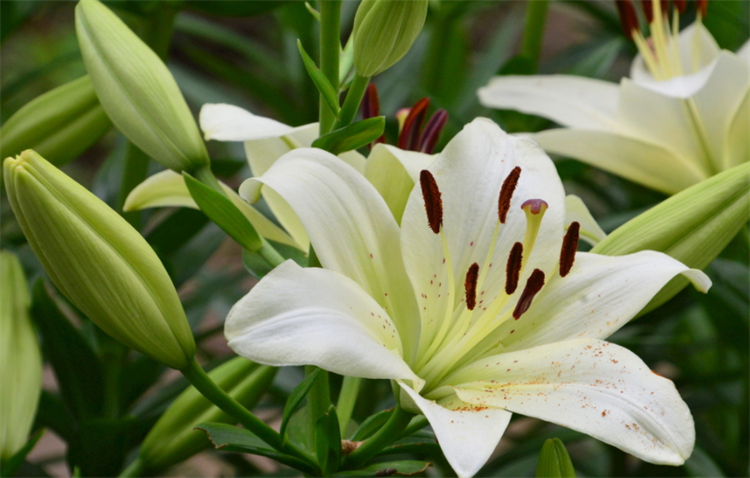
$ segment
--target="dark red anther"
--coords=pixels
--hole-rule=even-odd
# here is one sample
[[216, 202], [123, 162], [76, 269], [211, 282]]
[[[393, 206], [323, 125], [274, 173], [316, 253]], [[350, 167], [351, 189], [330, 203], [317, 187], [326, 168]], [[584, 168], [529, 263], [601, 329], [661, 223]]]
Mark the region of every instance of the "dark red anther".
[[580, 224], [577, 222], [572, 222], [569, 227], [564, 237], [560, 255], [559, 268], [560, 276], [565, 277], [570, 271], [574, 263], [579, 239]]
[[627, 37], [632, 39], [634, 31], [638, 29], [638, 21], [636, 12], [634, 7], [630, 0], [616, 0], [616, 4], [620, 18], [622, 27], [624, 32]]
[[545, 279], [545, 273], [538, 269], [535, 269], [528, 279], [525, 287], [513, 312], [513, 317], [517, 320], [529, 309], [536, 294], [541, 290], [544, 285]]
[[505, 223], [508, 211], [509, 211], [513, 194], [517, 186], [521, 172], [521, 168], [517, 165], [509, 174], [504, 181], [501, 187], [498, 202], [498, 215], [500, 223]]
[[653, 21], [653, 0], [642, 0], [642, 5], [643, 9], [646, 19], [649, 24]]
[[707, 14], [708, 2], [708, 0], [696, 0], [696, 8], [697, 10], [700, 14], [702, 18], [705, 18]]
[[379, 97], [378, 93], [377, 88], [374, 83], [370, 83], [367, 88], [365, 96], [362, 102], [362, 115], [363, 119], [367, 119], [379, 116], [380, 107], [379, 104]]
[[687, 5], [687, 1], [685, 0], [673, 0], [673, 3], [677, 9], [680, 14], [684, 13], [686, 9]]
[[521, 242], [516, 242], [510, 251], [506, 267], [506, 275], [505, 290], [507, 295], [513, 294], [517, 289], [523, 258], [523, 246]]
[[447, 111], [443, 109], [438, 109], [431, 117], [427, 123], [423, 133], [420, 147], [420, 151], [424, 153], [431, 154], [433, 153], [441, 132], [448, 119], [448, 115]]
[[465, 283], [465, 295], [467, 307], [469, 310], [473, 310], [476, 306], [477, 284], [478, 278], [479, 266], [477, 263], [473, 263], [469, 268], [466, 274]]
[[397, 147], [403, 150], [417, 151], [420, 143], [421, 135], [420, 133], [430, 102], [429, 98], [423, 98], [416, 103], [410, 110], [398, 139]]
[[427, 170], [422, 170], [420, 174], [420, 183], [424, 200], [429, 225], [431, 229], [435, 234], [439, 233], [442, 224], [443, 214], [441, 195], [437, 184], [433, 175]]

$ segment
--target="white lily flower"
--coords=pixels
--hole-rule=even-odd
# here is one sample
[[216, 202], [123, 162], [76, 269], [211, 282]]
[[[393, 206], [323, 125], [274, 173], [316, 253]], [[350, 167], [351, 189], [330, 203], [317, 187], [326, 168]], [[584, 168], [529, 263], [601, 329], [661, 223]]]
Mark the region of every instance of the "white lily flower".
[[323, 268], [301, 268], [289, 260], [274, 270], [233, 307], [224, 332], [233, 351], [252, 360], [276, 366], [312, 364], [342, 375], [396, 380], [403, 391], [398, 399], [403, 407], [426, 415], [446, 456], [459, 476], [473, 476], [490, 457], [514, 412], [537, 417], [589, 434], [652, 463], [682, 464], [694, 446], [694, 427], [690, 412], [670, 381], [655, 374], [635, 355], [622, 347], [601, 341], [626, 323], [673, 277], [682, 273], [704, 292], [711, 284], [706, 276], [661, 253], [647, 251], [617, 258], [576, 252], [577, 222], [563, 235], [566, 203], [562, 185], [551, 160], [532, 141], [509, 136], [487, 119], [479, 119], [464, 128], [420, 175], [420, 186], [412, 189], [399, 224], [380, 193], [355, 169], [322, 150], [300, 148], [283, 156], [261, 177], [249, 180], [239, 189], [242, 196], [251, 200], [272, 189], [290, 205], [306, 228]]
[[565, 75], [499, 76], [478, 91], [480, 103], [491, 108], [511, 109], [548, 118], [563, 126], [531, 135], [547, 152], [574, 158], [667, 194], [674, 194], [715, 174], [750, 160], [747, 132], [750, 128], [750, 84], [748, 62], [750, 48], [747, 43], [735, 54], [721, 49], [699, 20], [678, 34], [676, 20], [671, 30], [658, 2], [651, 2], [654, 7], [651, 25], [653, 47], [634, 29], [633, 34], [640, 52], [632, 64], [630, 78], [623, 78], [618, 85], [605, 81]]

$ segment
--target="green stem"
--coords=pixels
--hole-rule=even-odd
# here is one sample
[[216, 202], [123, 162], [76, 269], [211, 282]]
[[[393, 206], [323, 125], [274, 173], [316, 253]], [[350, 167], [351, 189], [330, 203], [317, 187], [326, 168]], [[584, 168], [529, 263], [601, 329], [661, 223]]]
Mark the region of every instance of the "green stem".
[[521, 55], [530, 60], [533, 65], [534, 71], [537, 69], [545, 30], [545, 26], [549, 1], [547, 0], [534, 0], [527, 2], [525, 22], [523, 38], [521, 48]]
[[259, 255], [268, 262], [268, 264], [275, 268], [286, 260], [274, 247], [263, 238], [261, 238], [263, 245], [258, 252]]
[[144, 470], [143, 463], [138, 456], [134, 461], [129, 464], [118, 476], [120, 478], [135, 478], [140, 477], [144, 475]]
[[424, 428], [429, 425], [427, 418], [423, 415], [419, 415], [414, 418], [404, 430], [400, 437], [406, 437], [411, 435]]
[[204, 166], [198, 169], [193, 172], [194, 177], [204, 184], [219, 192], [226, 197], [226, 194], [219, 182], [211, 170], [210, 166]]
[[344, 464], [346, 469], [356, 469], [363, 465], [389, 444], [396, 440], [407, 427], [414, 415], [405, 411], [398, 405], [389, 419], [383, 427], [357, 449], [345, 458]]
[[346, 436], [346, 431], [357, 400], [362, 379], [358, 377], [351, 377], [347, 376], [344, 377], [336, 408], [340, 427], [340, 432], [342, 437]]
[[171, 2], [165, 1], [156, 3], [156, 8], [148, 15], [149, 21], [145, 26], [142, 37], [145, 43], [164, 61], [168, 54], [174, 27], [175, 19], [180, 10], [179, 6]]
[[181, 372], [199, 392], [222, 410], [236, 419], [246, 428], [275, 449], [295, 456], [308, 463], [308, 460], [300, 450], [290, 443], [283, 444], [281, 437], [277, 432], [246, 409], [214, 383], [208, 375], [193, 358]]
[[[320, 12], [320, 70], [328, 79], [335, 91], [339, 91], [339, 60], [341, 49], [340, 40], [341, 0], [323, 0], [319, 2]], [[320, 135], [330, 132], [336, 118], [326, 105], [321, 95], [319, 109]]]
[[343, 105], [339, 114], [339, 117], [334, 124], [333, 129], [334, 130], [347, 126], [352, 122], [360, 106], [370, 80], [370, 78], [360, 76], [356, 73], [355, 75]]

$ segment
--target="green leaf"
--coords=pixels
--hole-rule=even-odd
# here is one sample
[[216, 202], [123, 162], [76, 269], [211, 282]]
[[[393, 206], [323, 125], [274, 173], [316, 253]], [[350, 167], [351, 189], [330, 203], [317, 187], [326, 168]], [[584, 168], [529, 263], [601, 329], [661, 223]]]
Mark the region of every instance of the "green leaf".
[[232, 17], [246, 17], [265, 14], [285, 4], [285, 1], [275, 0], [256, 1], [252, 2], [205, 0], [195, 0], [184, 3], [185, 7], [210, 14]]
[[282, 423], [280, 429], [280, 434], [283, 440], [290, 419], [295, 410], [310, 390], [318, 377], [321, 369], [316, 368], [314, 372], [310, 373], [292, 392], [289, 396], [285, 405], [282, 418]]
[[248, 430], [225, 424], [219, 423], [204, 423], [195, 428], [205, 432], [216, 449], [229, 452], [248, 453], [268, 457], [292, 467], [308, 473], [313, 473], [312, 468], [308, 464], [297, 458], [275, 451], [259, 438]]
[[576, 476], [572, 463], [565, 447], [561, 440], [557, 438], [547, 439], [544, 444], [540, 453], [535, 476], [538, 478], [575, 478]]
[[104, 380], [99, 359], [78, 331], [62, 313], [47, 292], [43, 280], [39, 279], [34, 285], [32, 297], [31, 315], [43, 339], [42, 348], [45, 356], [52, 366], [59, 384], [62, 396], [73, 415], [78, 418], [94, 417], [99, 415], [104, 398], [102, 384]]
[[317, 66], [314, 61], [307, 53], [304, 49], [300, 40], [298, 40], [297, 45], [305, 67], [309, 75], [328, 107], [334, 115], [338, 115], [340, 109], [339, 104], [338, 93], [327, 78]]
[[360, 121], [331, 132], [322, 136], [313, 142], [312, 146], [318, 148], [328, 151], [336, 155], [365, 146], [380, 137], [383, 133], [385, 126], [385, 117], [379, 116]]
[[403, 461], [385, 462], [372, 464], [364, 468], [357, 470], [349, 470], [334, 474], [331, 476], [347, 476], [351, 477], [364, 476], [374, 476], [378, 477], [395, 476], [409, 476], [424, 472], [432, 464], [428, 462], [412, 460]]
[[4, 478], [14, 476], [20, 467], [24, 462], [27, 456], [34, 447], [46, 430], [45, 429], [41, 429], [34, 434], [25, 445], [12, 456], [8, 460], [4, 461], [0, 465], [0, 477]]
[[[338, 470], [341, 460], [341, 439], [337, 412], [335, 406], [331, 404], [327, 412], [322, 415], [316, 423], [315, 431], [316, 441], [316, 452], [318, 460], [324, 475], [329, 475]], [[321, 369], [316, 369], [315, 374]]]
[[250, 222], [225, 195], [200, 182], [184, 171], [183, 176], [192, 197], [203, 212], [215, 223], [243, 247], [250, 251], [259, 251], [263, 246], [261, 238]]
[[362, 441], [373, 435], [378, 430], [390, 419], [393, 409], [389, 409], [377, 413], [370, 416], [364, 420], [352, 437], [352, 441]]
[[176, 211], [157, 226], [146, 235], [147, 242], [160, 256], [169, 255], [174, 253], [188, 242], [194, 237], [208, 224], [209, 220], [203, 212], [187, 208], [183, 208]]

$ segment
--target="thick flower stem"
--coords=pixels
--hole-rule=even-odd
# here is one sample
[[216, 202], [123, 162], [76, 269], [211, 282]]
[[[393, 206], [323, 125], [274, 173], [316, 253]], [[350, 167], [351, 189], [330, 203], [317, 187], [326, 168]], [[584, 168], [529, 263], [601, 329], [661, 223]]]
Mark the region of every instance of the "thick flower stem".
[[340, 433], [343, 438], [346, 434], [346, 430], [355, 406], [359, 392], [361, 383], [361, 378], [357, 377], [351, 377], [347, 376], [344, 377], [336, 408], [340, 427]]
[[549, 0], [537, 0], [527, 2], [527, 6], [523, 38], [521, 48], [521, 55], [528, 59], [532, 62], [535, 72], [537, 68], [545, 29]]
[[279, 451], [290, 454], [309, 463], [308, 458], [293, 444], [283, 442], [279, 434], [269, 426], [245, 408], [214, 383], [211, 379], [193, 358], [181, 372], [196, 389], [219, 408], [239, 421], [242, 425], [269, 445]]
[[[331, 84], [336, 92], [339, 88], [339, 62], [341, 47], [340, 40], [341, 0], [327, 0], [320, 3], [320, 68]], [[335, 116], [326, 105], [321, 94], [319, 111], [320, 135], [330, 132], [335, 120]]]
[[334, 124], [333, 129], [334, 130], [347, 126], [352, 122], [360, 106], [370, 80], [371, 78], [359, 76], [357, 73], [354, 77], [339, 114], [339, 117]]
[[[316, 423], [321, 416], [328, 411], [331, 403], [330, 393], [329, 376], [327, 371], [322, 370], [312, 386], [307, 396], [307, 401], [309, 409], [309, 418], [311, 421], [311, 430], [315, 430]], [[305, 372], [306, 376], [312, 374], [318, 367], [310, 365], [306, 365]]]
[[409, 424], [414, 415], [397, 406], [389, 419], [383, 427], [353, 452], [347, 456], [344, 462], [344, 469], [355, 469], [362, 466], [384, 448], [397, 439]]

